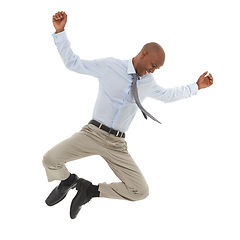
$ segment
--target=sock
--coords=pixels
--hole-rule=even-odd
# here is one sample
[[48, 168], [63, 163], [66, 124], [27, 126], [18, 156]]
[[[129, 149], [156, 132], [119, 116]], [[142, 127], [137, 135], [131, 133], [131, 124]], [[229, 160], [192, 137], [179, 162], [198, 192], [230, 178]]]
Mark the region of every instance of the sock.
[[91, 184], [88, 188], [86, 192], [87, 196], [91, 198], [95, 197], [99, 197], [100, 196], [100, 192], [98, 191], [99, 185], [93, 185]]
[[66, 186], [69, 186], [73, 183], [75, 178], [75, 174], [70, 174], [70, 176], [66, 179], [61, 181], [61, 185], [62, 184]]

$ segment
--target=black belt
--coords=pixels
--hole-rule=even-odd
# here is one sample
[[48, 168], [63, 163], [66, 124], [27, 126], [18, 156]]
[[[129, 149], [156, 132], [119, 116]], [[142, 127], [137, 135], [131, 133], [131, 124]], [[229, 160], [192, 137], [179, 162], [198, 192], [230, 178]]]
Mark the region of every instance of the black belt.
[[95, 120], [91, 120], [89, 123], [89, 124], [93, 124], [94, 125], [100, 129], [101, 129], [107, 132], [116, 136], [116, 137], [120, 137], [125, 138], [125, 133], [115, 130], [106, 126], [99, 122]]

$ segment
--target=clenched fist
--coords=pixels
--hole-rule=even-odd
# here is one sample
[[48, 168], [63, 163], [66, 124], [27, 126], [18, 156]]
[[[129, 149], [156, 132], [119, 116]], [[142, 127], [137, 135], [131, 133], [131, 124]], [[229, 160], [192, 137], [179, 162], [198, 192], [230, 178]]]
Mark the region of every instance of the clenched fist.
[[210, 72], [209, 75], [207, 75], [208, 71], [207, 71], [203, 73], [199, 78], [197, 82], [198, 88], [199, 89], [206, 88], [212, 85], [213, 83], [213, 78]]
[[53, 20], [53, 25], [56, 31], [56, 33], [58, 33], [64, 31], [65, 26], [67, 21], [67, 14], [65, 12], [61, 11], [62, 12], [55, 13], [55, 15], [53, 15], [52, 22]]

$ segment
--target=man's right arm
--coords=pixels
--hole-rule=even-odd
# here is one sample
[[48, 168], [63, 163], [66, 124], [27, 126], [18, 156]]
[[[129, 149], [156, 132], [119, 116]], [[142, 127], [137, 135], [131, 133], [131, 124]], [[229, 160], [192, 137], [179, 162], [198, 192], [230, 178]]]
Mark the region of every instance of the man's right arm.
[[109, 62], [105, 59], [89, 60], [82, 60], [78, 55], [74, 54], [70, 46], [70, 42], [69, 42], [65, 31], [65, 27], [67, 20], [67, 16], [65, 12], [57, 12], [53, 17], [53, 24], [56, 31], [52, 36], [53, 36], [55, 44], [57, 47], [59, 53], [63, 61], [65, 66], [70, 70], [78, 73], [90, 75], [95, 77], [100, 78], [103, 76], [106, 71], [107, 67], [107, 62]]

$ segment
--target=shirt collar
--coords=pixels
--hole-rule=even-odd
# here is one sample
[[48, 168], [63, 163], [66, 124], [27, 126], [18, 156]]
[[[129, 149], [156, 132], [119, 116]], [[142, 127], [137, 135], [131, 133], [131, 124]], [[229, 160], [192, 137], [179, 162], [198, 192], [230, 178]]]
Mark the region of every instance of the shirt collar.
[[133, 64], [132, 59], [129, 59], [128, 62], [127, 73], [130, 74], [136, 74], [135, 68], [134, 68]]

